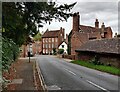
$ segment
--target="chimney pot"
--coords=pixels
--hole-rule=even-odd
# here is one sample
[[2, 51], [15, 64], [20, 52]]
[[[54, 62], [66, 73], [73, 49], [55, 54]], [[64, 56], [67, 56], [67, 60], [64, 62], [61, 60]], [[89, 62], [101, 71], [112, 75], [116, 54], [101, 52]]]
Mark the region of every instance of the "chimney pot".
[[98, 19], [96, 19], [95, 24], [95, 28], [99, 28], [99, 23]]

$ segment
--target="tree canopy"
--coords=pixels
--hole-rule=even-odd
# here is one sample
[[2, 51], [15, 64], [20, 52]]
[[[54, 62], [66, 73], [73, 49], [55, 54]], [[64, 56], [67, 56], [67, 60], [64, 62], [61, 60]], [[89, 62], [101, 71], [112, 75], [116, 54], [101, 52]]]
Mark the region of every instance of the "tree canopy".
[[44, 23], [48, 23], [47, 22], [51, 23], [53, 19], [55, 19], [59, 21], [67, 21], [67, 20], [71, 15], [72, 17], [72, 12], [70, 11], [76, 3], [71, 4], [69, 5], [65, 4], [61, 5], [58, 5], [54, 2], [3, 2], [2, 5], [2, 25], [3, 29], [2, 31], [3, 37], [6, 37], [12, 39], [16, 44], [21, 45], [26, 42], [29, 35], [34, 36], [39, 32], [38, 28], [41, 27], [43, 27]]
[[36, 41], [41, 41], [42, 40], [42, 36], [40, 32], [39, 32], [32, 38]]

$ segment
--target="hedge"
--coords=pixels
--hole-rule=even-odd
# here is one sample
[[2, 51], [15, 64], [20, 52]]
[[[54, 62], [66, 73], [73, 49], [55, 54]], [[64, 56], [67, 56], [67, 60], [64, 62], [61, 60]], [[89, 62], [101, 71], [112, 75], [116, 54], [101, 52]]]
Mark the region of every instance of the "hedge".
[[8, 70], [13, 61], [16, 61], [14, 60], [18, 57], [19, 53], [19, 46], [14, 43], [11, 39], [6, 38], [2, 38], [2, 70], [5, 71], [3, 70]]

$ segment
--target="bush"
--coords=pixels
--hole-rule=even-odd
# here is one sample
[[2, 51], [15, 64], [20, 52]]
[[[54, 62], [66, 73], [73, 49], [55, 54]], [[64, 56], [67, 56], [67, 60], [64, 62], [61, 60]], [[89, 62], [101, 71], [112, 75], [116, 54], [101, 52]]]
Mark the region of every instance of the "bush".
[[16, 45], [11, 39], [3, 38], [2, 39], [2, 70], [5, 71], [3, 70], [8, 70], [12, 62], [15, 61], [16, 57], [17, 58], [19, 54], [19, 46]]
[[89, 62], [92, 63], [95, 65], [105, 65], [99, 61], [99, 57], [97, 56], [96, 56], [92, 59], [93, 60]]
[[53, 48], [53, 55], [57, 55], [57, 53], [56, 48]]
[[61, 54], [65, 53], [64, 52], [64, 49], [58, 49], [58, 53]]

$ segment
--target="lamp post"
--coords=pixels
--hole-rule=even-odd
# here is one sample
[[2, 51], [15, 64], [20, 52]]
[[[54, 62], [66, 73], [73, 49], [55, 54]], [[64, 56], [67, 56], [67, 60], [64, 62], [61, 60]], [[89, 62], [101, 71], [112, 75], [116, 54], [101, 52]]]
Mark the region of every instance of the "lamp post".
[[30, 62], [30, 41], [29, 44], [29, 50], [28, 54], [29, 58], [29, 64]]

